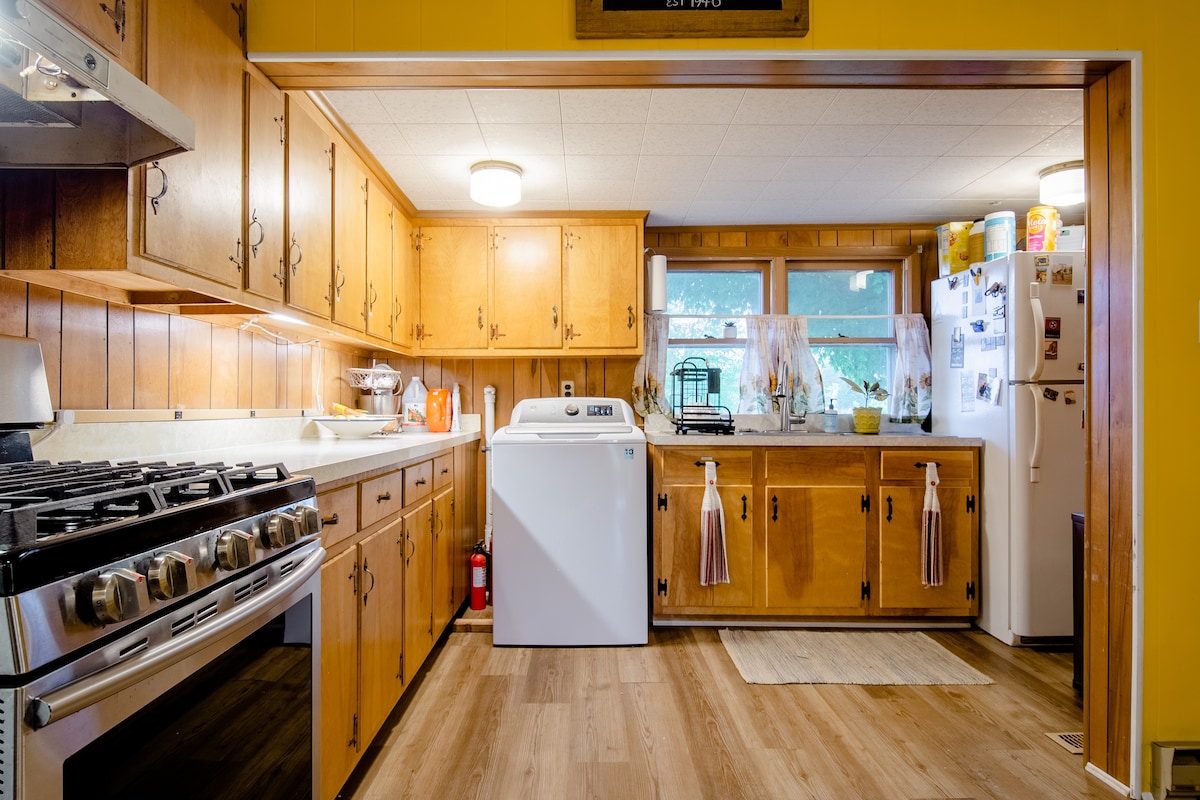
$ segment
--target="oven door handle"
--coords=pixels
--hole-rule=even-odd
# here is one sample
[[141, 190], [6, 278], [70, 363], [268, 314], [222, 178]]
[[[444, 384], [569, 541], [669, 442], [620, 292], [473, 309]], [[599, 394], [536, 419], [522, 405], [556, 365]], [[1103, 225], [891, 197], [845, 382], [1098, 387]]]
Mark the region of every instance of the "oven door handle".
[[68, 684], [44, 695], [32, 698], [26, 707], [25, 722], [33, 728], [39, 729], [112, 696], [185, 659], [268, 609], [318, 573], [325, 556], [325, 549], [319, 548], [313, 552], [281, 582], [261, 593], [253, 596], [253, 601], [218, 616], [212, 621], [150, 652], [142, 654], [104, 671]]

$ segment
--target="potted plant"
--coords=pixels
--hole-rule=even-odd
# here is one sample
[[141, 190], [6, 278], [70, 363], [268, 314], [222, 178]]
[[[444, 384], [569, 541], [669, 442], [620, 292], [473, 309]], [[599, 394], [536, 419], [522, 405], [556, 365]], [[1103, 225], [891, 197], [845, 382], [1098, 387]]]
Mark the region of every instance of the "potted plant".
[[730, 339], [737, 338], [737, 334], [736, 323], [732, 321], [728, 321], [724, 323], [723, 334], [723, 338]]
[[878, 434], [880, 429], [882, 407], [870, 405], [872, 401], [882, 402], [888, 398], [889, 394], [887, 390], [881, 387], [879, 381], [864, 380], [860, 383], [842, 376], [842, 380], [847, 384], [857, 393], [863, 396], [862, 406], [853, 407], [854, 429], [856, 433], [865, 434]]

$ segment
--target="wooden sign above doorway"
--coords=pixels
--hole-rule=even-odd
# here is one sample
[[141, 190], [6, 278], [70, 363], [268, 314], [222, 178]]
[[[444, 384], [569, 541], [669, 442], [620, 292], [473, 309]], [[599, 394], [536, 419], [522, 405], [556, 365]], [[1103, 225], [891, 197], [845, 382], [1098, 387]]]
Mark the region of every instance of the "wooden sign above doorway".
[[612, 38], [707, 38], [730, 37], [804, 37], [809, 31], [809, 0], [576, 0], [576, 36], [581, 39]]

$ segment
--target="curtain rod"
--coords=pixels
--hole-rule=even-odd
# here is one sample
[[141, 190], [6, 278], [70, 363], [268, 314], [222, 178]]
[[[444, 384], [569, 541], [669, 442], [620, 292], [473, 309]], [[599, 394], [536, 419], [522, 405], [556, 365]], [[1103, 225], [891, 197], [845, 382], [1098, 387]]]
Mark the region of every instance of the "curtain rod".
[[798, 315], [764, 314], [679, 314], [664, 312], [652, 314], [652, 315], [688, 319], [720, 319], [761, 317], [765, 318], [774, 317], [781, 319], [798, 318], [814, 320], [833, 319], [886, 319], [909, 316], [922, 316], [918, 314], [887, 314], [865, 315]]

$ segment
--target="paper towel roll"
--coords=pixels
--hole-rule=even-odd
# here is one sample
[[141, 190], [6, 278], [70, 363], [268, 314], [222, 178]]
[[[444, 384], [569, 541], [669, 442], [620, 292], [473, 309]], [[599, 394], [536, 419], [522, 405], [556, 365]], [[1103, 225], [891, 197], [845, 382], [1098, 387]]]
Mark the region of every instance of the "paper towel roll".
[[667, 290], [666, 286], [667, 260], [666, 255], [652, 255], [650, 259], [649, 299], [647, 307], [648, 311], [664, 311], [666, 307]]

